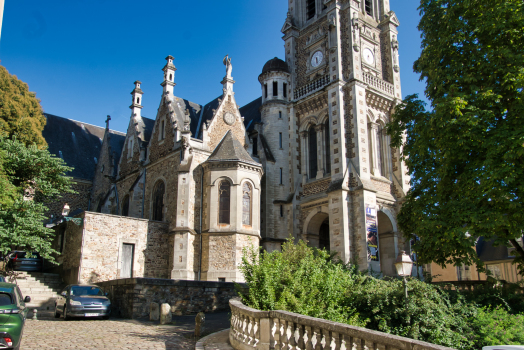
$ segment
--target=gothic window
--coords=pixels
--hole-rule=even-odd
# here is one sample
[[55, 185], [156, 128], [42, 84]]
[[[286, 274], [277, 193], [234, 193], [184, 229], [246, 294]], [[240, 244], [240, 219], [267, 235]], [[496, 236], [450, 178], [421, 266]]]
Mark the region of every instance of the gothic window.
[[284, 184], [283, 183], [283, 168], [280, 168], [280, 185]]
[[279, 133], [279, 148], [282, 149], [283, 147], [283, 142], [282, 133]]
[[159, 135], [160, 140], [164, 140], [165, 136], [165, 122], [163, 119], [161, 122], [160, 134]]
[[129, 195], [126, 195], [124, 198], [122, 208], [122, 216], [129, 216], [129, 204], [130, 200]]
[[365, 11], [369, 16], [373, 16], [372, 0], [365, 0], [364, 7], [365, 7]]
[[266, 99], [268, 96], [268, 88], [267, 84], [264, 84], [264, 95]]
[[253, 155], [258, 156], [258, 137], [256, 136], [254, 137], [253, 138]]
[[165, 188], [164, 182], [161, 180], [159, 180], [154, 187], [153, 193], [152, 214], [152, 220], [159, 221], [163, 221], [164, 198]]
[[287, 84], [285, 83], [283, 83], [283, 97], [286, 98], [287, 98]]
[[283, 118], [282, 117], [282, 111], [279, 111], [279, 119]]
[[309, 145], [309, 153], [308, 151], [309, 158], [308, 162], [309, 168], [309, 178], [315, 178], [317, 174], [318, 167], [317, 166], [317, 136], [316, 131], [314, 126], [311, 126], [309, 130], [308, 141]]
[[219, 186], [219, 224], [230, 224], [230, 196], [231, 188], [230, 183], [226, 180], [222, 180]]
[[252, 190], [251, 186], [248, 182], [243, 185], [243, 189], [242, 216], [242, 224], [244, 225], [251, 226], [251, 210]]
[[386, 175], [385, 168], [385, 161], [384, 142], [383, 129], [381, 125], [378, 126], [377, 135], [377, 140], [376, 144], [377, 150], [377, 167], [380, 172], [381, 177]]
[[315, 5], [315, 0], [306, 0], [306, 19], [308, 20], [314, 17], [315, 16], [316, 8], [315, 10], [316, 3]]
[[273, 96], [278, 96], [278, 83], [277, 81], [273, 81]]
[[325, 136], [324, 134], [325, 140], [325, 160], [326, 164], [325, 171], [327, 173], [331, 173], [331, 169], [330, 150], [330, 134], [329, 123], [329, 119], [325, 121], [324, 128]]

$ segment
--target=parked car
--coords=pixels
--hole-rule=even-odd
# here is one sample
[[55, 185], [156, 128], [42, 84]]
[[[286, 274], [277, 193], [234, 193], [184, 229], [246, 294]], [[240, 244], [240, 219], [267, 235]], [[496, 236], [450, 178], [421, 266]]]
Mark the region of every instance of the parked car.
[[14, 251], [9, 253], [7, 266], [12, 269], [16, 271], [42, 271], [43, 267], [43, 260], [37, 252], [32, 253], [28, 253], [24, 251]]
[[28, 295], [24, 299], [20, 290], [16, 284], [2, 282], [4, 283], [0, 283], [0, 348], [19, 349], [20, 347], [23, 331], [28, 310], [29, 309], [24, 305], [32, 300]]
[[111, 311], [111, 303], [104, 292], [97, 285], [87, 285], [75, 284], [73, 285], [68, 285], [60, 294], [55, 303], [55, 317], [58, 318], [63, 315], [65, 320], [71, 317], [101, 317], [105, 319], [109, 318]]

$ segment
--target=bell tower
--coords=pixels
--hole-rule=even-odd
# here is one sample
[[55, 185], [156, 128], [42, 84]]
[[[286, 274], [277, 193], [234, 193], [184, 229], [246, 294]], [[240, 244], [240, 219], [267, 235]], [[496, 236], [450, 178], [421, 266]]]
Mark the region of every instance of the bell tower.
[[357, 263], [361, 269], [368, 269], [388, 275], [393, 274], [393, 263], [399, 251], [406, 248], [395, 222], [400, 202], [409, 188], [405, 165], [401, 162], [398, 150], [391, 149], [385, 127], [401, 97], [398, 47], [398, 19], [389, 6], [389, 0], [289, 0], [289, 9], [282, 31], [284, 35], [285, 58], [291, 73], [290, 80], [291, 100], [289, 104], [290, 132], [295, 134], [290, 139], [291, 170], [295, 179], [300, 183], [300, 190], [297, 197], [295, 234], [313, 244], [325, 245], [345, 262]]

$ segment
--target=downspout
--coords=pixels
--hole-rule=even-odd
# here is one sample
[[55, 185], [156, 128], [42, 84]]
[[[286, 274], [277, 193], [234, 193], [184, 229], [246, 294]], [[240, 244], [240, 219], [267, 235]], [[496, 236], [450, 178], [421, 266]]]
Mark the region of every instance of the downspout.
[[203, 200], [203, 185], [204, 173], [204, 169], [202, 166], [201, 175], [201, 193], [200, 204], [200, 208], [199, 227], [200, 225], [199, 232], [200, 237], [199, 254], [199, 260], [198, 277], [199, 282], [201, 279], [201, 275], [202, 255], [202, 225], [203, 205], [204, 205]]

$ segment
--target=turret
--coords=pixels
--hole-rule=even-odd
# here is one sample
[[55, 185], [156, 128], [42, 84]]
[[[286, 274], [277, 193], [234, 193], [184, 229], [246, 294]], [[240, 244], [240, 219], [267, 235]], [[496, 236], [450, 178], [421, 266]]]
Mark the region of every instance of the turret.
[[165, 58], [167, 62], [163, 69], [162, 69], [164, 73], [164, 81], [160, 84], [163, 88], [163, 93], [165, 94], [169, 94], [173, 95], [173, 89], [176, 84], [174, 82], [176, 68], [174, 64], [173, 63], [174, 57], [170, 55]]
[[132, 97], [133, 97], [131, 106], [128, 108], [132, 109], [132, 113], [131, 117], [141, 117], [141, 109], [144, 107], [140, 104], [142, 103], [142, 98], [143, 92], [140, 87], [141, 83], [141, 82], [137, 80], [133, 83], [135, 84], [135, 88], [131, 93]]

